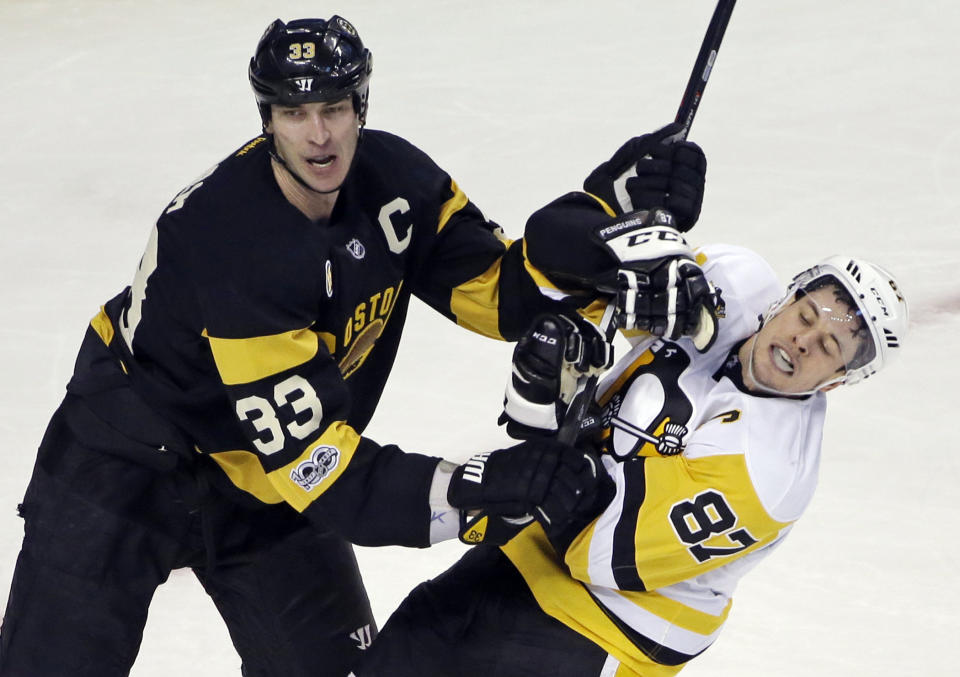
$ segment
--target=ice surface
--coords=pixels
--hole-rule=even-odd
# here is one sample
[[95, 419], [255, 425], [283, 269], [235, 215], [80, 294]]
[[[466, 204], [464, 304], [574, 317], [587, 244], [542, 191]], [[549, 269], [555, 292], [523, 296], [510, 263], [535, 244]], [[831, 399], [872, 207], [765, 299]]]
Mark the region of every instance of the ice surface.
[[[0, 230], [0, 426], [5, 470], [0, 480], [0, 596], [5, 597], [23, 529], [13, 510], [26, 484], [45, 422], [61, 397], [84, 327], [99, 305], [130, 281], [154, 218], [177, 191], [260, 128], [246, 80], [246, 61], [269, 20], [340, 13], [352, 20], [376, 55], [368, 124], [400, 134], [429, 152], [510, 236], [520, 235], [526, 214], [562, 192], [577, 188], [587, 172], [631, 135], [648, 131], [672, 119], [713, 5], [709, 2], [531, 0], [458, 3], [423, 0], [342, 0], [339, 4], [242, 0], [1, 0], [0, 5]], [[742, 243], [764, 254], [783, 277], [830, 253], [855, 253], [895, 270], [913, 306], [913, 329], [902, 360], [882, 378], [831, 396], [820, 491], [782, 549], [744, 580], [722, 638], [682, 674], [689, 676], [955, 675], [954, 645], [960, 599], [954, 576], [960, 557], [954, 523], [960, 477], [956, 438], [945, 425], [954, 420], [960, 265], [960, 133], [957, 128], [960, 6], [950, 0], [742, 1], [736, 9], [691, 137], [703, 145], [710, 160], [708, 195], [693, 240]], [[417, 305], [412, 314], [394, 375], [369, 433], [374, 439], [456, 459], [507, 441], [495, 424], [508, 367], [509, 347], [473, 337]], [[178, 572], [157, 592], [134, 677], [239, 674], [239, 660], [211, 603], [188, 572]], [[454, 562], [462, 546], [450, 543], [430, 550], [360, 549], [361, 565], [381, 624], [410, 588]]]

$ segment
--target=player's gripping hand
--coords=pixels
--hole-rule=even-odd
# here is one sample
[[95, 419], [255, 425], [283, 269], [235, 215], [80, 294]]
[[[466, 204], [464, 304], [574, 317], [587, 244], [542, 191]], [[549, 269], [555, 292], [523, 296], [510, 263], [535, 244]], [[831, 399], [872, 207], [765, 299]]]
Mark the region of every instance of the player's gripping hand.
[[551, 531], [565, 528], [584, 506], [593, 505], [601, 478], [602, 467], [594, 456], [549, 438], [528, 440], [510, 448], [476, 455], [454, 471], [447, 492], [448, 503], [461, 511], [460, 539], [467, 544], [490, 543], [500, 546], [535, 519]]
[[713, 343], [717, 334], [717, 319], [722, 307], [719, 291], [707, 280], [695, 259], [694, 253], [674, 224], [672, 215], [662, 210], [626, 214], [598, 228], [594, 233], [610, 253], [613, 266], [595, 280], [596, 289], [614, 296], [618, 312], [617, 327], [641, 330], [673, 341], [683, 336], [690, 336], [697, 349], [704, 353]]
[[613, 360], [613, 351], [598, 328], [590, 322], [578, 317], [574, 319], [561, 315], [541, 315], [535, 319], [530, 328], [518, 342], [513, 353], [511, 376], [507, 384], [504, 401], [504, 410], [498, 422], [506, 425], [507, 434], [516, 439], [556, 434], [575, 392], [579, 379], [610, 367]]
[[598, 166], [584, 182], [584, 190], [602, 199], [618, 214], [639, 210], [666, 209], [675, 216], [677, 228], [684, 232], [693, 227], [699, 216], [702, 204], [706, 169], [706, 158], [701, 148], [693, 142], [675, 140], [683, 127], [678, 123], [672, 123], [655, 132], [630, 139], [618, 149], [611, 159]]

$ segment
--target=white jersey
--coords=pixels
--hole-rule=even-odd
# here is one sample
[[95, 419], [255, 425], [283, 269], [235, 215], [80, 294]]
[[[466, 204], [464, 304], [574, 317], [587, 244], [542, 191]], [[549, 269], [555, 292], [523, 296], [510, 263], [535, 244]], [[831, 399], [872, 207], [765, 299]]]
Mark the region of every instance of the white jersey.
[[603, 407], [606, 449], [603, 462], [616, 484], [616, 495], [605, 511], [576, 537], [561, 562], [539, 529], [529, 528], [504, 547], [545, 611], [601, 645], [638, 675], [672, 675], [715, 640], [728, 614], [737, 581], [778, 544], [807, 506], [816, 486], [825, 404], [823, 393], [799, 399], [761, 395], [745, 390], [735, 349], [758, 328], [760, 315], [782, 293], [772, 269], [758, 255], [736, 246], [705, 246], [700, 257], [707, 278], [722, 291], [725, 309], [716, 343], [704, 355], [697, 352], [690, 341], [638, 340], [601, 383], [596, 401]]

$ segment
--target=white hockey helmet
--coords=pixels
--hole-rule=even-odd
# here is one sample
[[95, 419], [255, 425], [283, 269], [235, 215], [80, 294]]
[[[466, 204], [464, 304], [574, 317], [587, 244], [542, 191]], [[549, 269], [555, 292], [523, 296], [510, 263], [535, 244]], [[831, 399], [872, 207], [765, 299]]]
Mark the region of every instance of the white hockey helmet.
[[849, 364], [844, 374], [819, 385], [818, 389], [834, 383], [854, 384], [874, 374], [894, 359], [899, 353], [908, 328], [909, 316], [906, 302], [894, 277], [882, 267], [854, 257], [833, 255], [795, 276], [788, 286], [784, 296], [768, 310], [763, 319], [763, 324], [801, 294], [829, 284], [837, 284], [848, 292], [855, 305], [856, 314], [863, 322], [867, 339]]

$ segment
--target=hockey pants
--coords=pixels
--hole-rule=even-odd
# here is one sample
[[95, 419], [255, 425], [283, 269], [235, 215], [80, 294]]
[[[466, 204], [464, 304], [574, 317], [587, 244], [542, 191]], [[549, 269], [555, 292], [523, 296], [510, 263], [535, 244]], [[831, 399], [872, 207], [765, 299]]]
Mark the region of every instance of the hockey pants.
[[227, 501], [214, 491], [204, 491], [197, 465], [182, 463], [166, 472], [85, 447], [64, 421], [62, 406], [49, 424], [21, 510], [25, 520], [25, 537], [17, 563], [0, 637], [0, 677], [122, 677], [128, 675], [138, 651], [151, 598], [173, 569], [191, 568], [223, 616], [247, 677], [343, 677], [377, 631], [351, 546], [333, 533], [320, 533], [287, 505], [249, 509]]
[[441, 575], [416, 587], [387, 621], [370, 650], [366, 652], [353, 672], [358, 677], [616, 677], [636, 674], [623, 667], [603, 649], [546, 614], [540, 609], [519, 573], [497, 547], [477, 546]]

